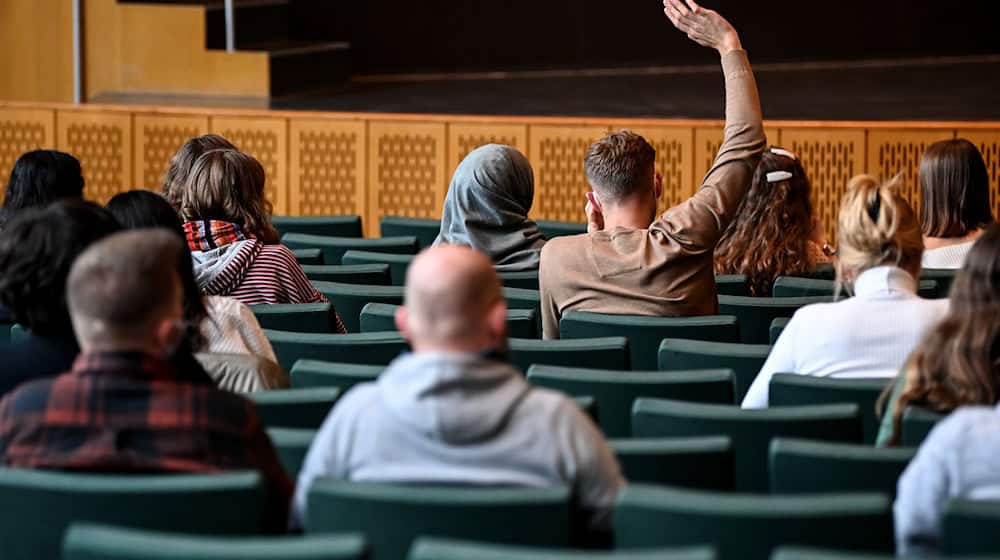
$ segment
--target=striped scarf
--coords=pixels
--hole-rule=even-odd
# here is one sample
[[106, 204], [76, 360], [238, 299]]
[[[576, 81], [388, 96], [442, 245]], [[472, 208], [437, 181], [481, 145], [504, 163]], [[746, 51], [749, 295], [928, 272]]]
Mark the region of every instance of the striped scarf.
[[202, 220], [198, 221], [191, 221], [184, 223], [185, 235], [190, 251], [208, 251], [237, 242], [253, 238], [254, 237], [244, 233], [240, 225], [235, 223], [215, 220]]

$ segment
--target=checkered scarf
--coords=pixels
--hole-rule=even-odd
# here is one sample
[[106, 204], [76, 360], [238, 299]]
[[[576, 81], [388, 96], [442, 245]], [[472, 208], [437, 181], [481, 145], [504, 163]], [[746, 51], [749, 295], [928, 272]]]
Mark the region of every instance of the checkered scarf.
[[199, 220], [184, 223], [185, 238], [191, 251], [207, 251], [228, 245], [232, 243], [253, 238], [253, 236], [245, 234], [239, 224], [229, 222], [213, 220]]

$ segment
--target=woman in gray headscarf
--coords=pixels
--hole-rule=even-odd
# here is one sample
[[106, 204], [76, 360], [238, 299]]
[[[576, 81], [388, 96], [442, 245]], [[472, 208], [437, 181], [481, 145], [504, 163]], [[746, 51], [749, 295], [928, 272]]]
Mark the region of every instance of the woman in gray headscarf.
[[503, 145], [489, 144], [472, 151], [459, 165], [452, 179], [445, 201], [440, 233], [434, 244], [452, 244], [469, 246], [489, 256], [499, 272], [537, 270], [539, 263], [539, 255], [545, 240], [535, 223], [526, 217], [532, 206], [534, 190], [533, 171], [526, 157], [513, 147]]

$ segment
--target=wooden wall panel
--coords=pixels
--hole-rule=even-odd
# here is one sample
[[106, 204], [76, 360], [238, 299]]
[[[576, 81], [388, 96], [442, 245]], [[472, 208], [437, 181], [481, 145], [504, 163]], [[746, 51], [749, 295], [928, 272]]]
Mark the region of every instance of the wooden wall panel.
[[225, 137], [237, 147], [258, 159], [264, 168], [267, 177], [266, 194], [273, 206], [275, 214], [282, 215], [287, 213], [288, 203], [288, 120], [278, 118], [213, 117], [210, 122], [210, 131]]
[[450, 123], [448, 127], [448, 162], [447, 169], [449, 182], [452, 175], [459, 164], [470, 152], [481, 146], [493, 143], [513, 146], [526, 155], [528, 151], [528, 128], [526, 124], [486, 123]]
[[531, 214], [535, 219], [581, 222], [585, 220], [586, 193], [589, 189], [584, 170], [583, 160], [587, 149], [591, 144], [609, 131], [609, 126], [570, 126], [534, 125], [529, 128], [529, 156], [535, 172], [535, 201]]
[[137, 114], [134, 123], [135, 128], [134, 143], [135, 164], [133, 185], [138, 188], [160, 192], [163, 178], [175, 153], [187, 140], [208, 133], [208, 117], [204, 116], [147, 115]]
[[659, 213], [689, 198], [694, 193], [694, 134], [690, 127], [648, 127], [631, 128], [632, 131], [643, 136], [656, 150], [655, 170], [663, 176], [663, 193], [659, 202]]
[[289, 215], [308, 215], [367, 214], [365, 191], [366, 187], [366, 124], [362, 121], [303, 120], [292, 119], [289, 128], [289, 182], [290, 198]]
[[115, 194], [133, 189], [133, 172], [132, 114], [115, 112], [79, 111], [62, 110], [57, 112], [57, 148], [72, 154], [80, 160], [86, 184], [85, 197], [103, 205]]
[[920, 160], [927, 146], [936, 141], [954, 137], [954, 130], [884, 129], [873, 128], [868, 131], [866, 167], [869, 173], [883, 180], [888, 180], [900, 173], [901, 179], [902, 191], [915, 210], [919, 208], [920, 194], [918, 176]]
[[73, 35], [72, 2], [68, 0], [0, 0], [0, 99], [57, 102], [73, 102]]
[[14, 164], [21, 155], [26, 152], [39, 149], [51, 149], [56, 147], [55, 130], [55, 111], [46, 109], [18, 109], [0, 108], [0, 200], [2, 200], [4, 190]]
[[961, 130], [957, 131], [957, 137], [967, 139], [978, 147], [984, 159], [990, 179], [990, 192], [993, 215], [995, 219], [1000, 219], [1000, 128], [993, 130]]
[[[695, 127], [694, 180], [694, 189], [700, 188], [703, 179], [711, 167], [721, 147], [723, 136], [723, 126], [715, 127]], [[778, 146], [782, 145], [780, 141], [780, 130], [776, 128], [765, 126], [765, 133], [768, 145]]]

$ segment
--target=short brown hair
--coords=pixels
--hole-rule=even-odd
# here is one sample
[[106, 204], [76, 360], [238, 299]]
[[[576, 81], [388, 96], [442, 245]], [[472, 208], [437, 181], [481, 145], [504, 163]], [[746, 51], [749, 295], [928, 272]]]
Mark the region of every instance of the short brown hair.
[[966, 139], [953, 139], [937, 142], [928, 147], [921, 160], [919, 175], [922, 193], [921, 214], [921, 230], [924, 235], [930, 237], [963, 237], [972, 231], [983, 228], [994, 221], [990, 207], [989, 178], [983, 158], [976, 146]]
[[198, 158], [208, 151], [218, 149], [238, 149], [223, 136], [213, 134], [209, 134], [193, 138], [184, 143], [171, 160], [170, 165], [163, 179], [162, 194], [171, 204], [175, 210], [179, 211], [184, 188], [191, 170]]
[[601, 195], [615, 201], [624, 199], [645, 188], [651, 188], [656, 151], [643, 137], [628, 130], [620, 130], [608, 134], [590, 146], [584, 158], [586, 176], [591, 185]]

